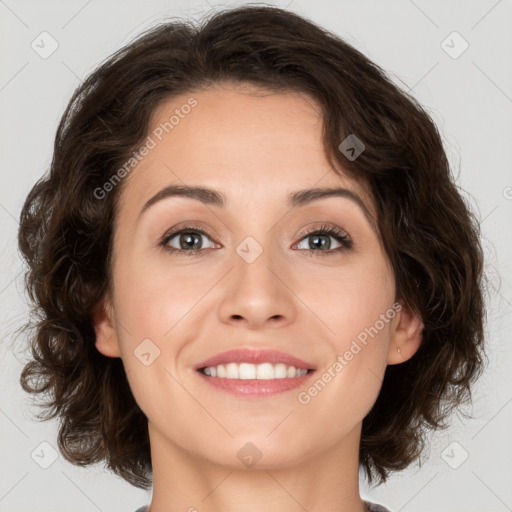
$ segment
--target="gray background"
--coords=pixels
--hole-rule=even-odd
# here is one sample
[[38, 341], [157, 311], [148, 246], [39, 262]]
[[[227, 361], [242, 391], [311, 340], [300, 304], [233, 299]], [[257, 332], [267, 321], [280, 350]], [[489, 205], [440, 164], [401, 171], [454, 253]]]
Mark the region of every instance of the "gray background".
[[[426, 107], [440, 128], [458, 184], [479, 215], [490, 277], [487, 332], [490, 357], [488, 370], [475, 388], [473, 406], [466, 411], [474, 416], [470, 421], [455, 413], [448, 430], [434, 434], [421, 466], [414, 466], [390, 479], [388, 483], [372, 490], [361, 480], [361, 495], [386, 505], [394, 512], [460, 511], [471, 512], [499, 512], [512, 510], [512, 437], [510, 431], [512, 416], [512, 361], [510, 343], [512, 308], [512, 143], [512, 0], [452, 1], [399, 0], [387, 1], [318, 1], [288, 0], [274, 4], [303, 14], [345, 38], [390, 73], [395, 82], [412, 93]], [[14, 338], [14, 333], [28, 313], [16, 241], [19, 213], [24, 199], [33, 184], [50, 165], [55, 128], [73, 90], [97, 64], [144, 29], [169, 16], [198, 17], [213, 9], [242, 3], [166, 1], [30, 1], [0, 0], [0, 34], [3, 51], [0, 72], [1, 137], [0, 196], [0, 296], [1, 382], [0, 511], [79, 512], [94, 511], [129, 512], [150, 501], [150, 493], [136, 489], [98, 466], [85, 469], [73, 466], [60, 457], [45, 470], [39, 464], [51, 463], [51, 449], [43, 441], [56, 448], [57, 423], [39, 423], [32, 420], [34, 409], [18, 384], [24, 338]], [[43, 30], [49, 32], [60, 46], [45, 60], [30, 47]], [[441, 43], [455, 30], [470, 44], [465, 52], [454, 58], [464, 41], [451, 37], [446, 41], [451, 50]], [[195, 508], [201, 511], [200, 498]]]

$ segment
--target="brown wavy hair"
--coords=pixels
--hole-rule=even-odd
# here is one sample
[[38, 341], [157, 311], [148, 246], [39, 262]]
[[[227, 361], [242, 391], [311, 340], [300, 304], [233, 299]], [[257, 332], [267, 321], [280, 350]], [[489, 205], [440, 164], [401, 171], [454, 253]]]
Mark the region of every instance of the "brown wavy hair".
[[[378, 229], [395, 274], [397, 295], [419, 314], [424, 324], [421, 345], [413, 357], [401, 364], [387, 366], [379, 398], [363, 421], [360, 448], [360, 462], [370, 483], [375, 476], [384, 483], [390, 471], [401, 470], [420, 457], [428, 429], [447, 428], [444, 422], [455, 408], [471, 400], [471, 387], [484, 368], [483, 256], [477, 219], [454, 182], [439, 132], [429, 115], [410, 94], [398, 88], [377, 65], [338, 36], [323, 29], [303, 17], [273, 6], [246, 6], [217, 12], [196, 24], [178, 19], [161, 21], [101, 63], [74, 92], [58, 126], [50, 170], [31, 189], [21, 211], [18, 244], [27, 265], [25, 285], [32, 302], [30, 356], [21, 375], [22, 388], [40, 398], [41, 419], [60, 417], [58, 445], [65, 458], [78, 466], [105, 461], [108, 467], [133, 485], [147, 489], [151, 484], [152, 471], [146, 418], [134, 400], [120, 359], [104, 357], [95, 347], [95, 336], [91, 311], [112, 289], [111, 260], [113, 225], [124, 180], [102, 199], [95, 195], [146, 138], [150, 116], [161, 103], [172, 97], [227, 81], [260, 85], [272, 91], [298, 91], [314, 98], [323, 111], [323, 145], [330, 160], [340, 163], [350, 177], [370, 188], [378, 214]], [[351, 133], [365, 143], [365, 149], [356, 160], [347, 159], [337, 146]]]

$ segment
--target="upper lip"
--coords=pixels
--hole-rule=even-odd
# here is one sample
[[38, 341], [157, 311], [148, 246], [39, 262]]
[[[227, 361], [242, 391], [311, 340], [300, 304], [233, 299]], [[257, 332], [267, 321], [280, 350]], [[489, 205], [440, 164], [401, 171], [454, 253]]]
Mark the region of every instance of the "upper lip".
[[310, 369], [314, 370], [315, 366], [299, 358], [287, 353], [271, 349], [239, 348], [235, 348], [215, 355], [203, 361], [195, 366], [196, 370], [206, 367], [213, 367], [222, 364], [233, 363], [245, 363], [259, 364], [267, 362], [274, 364], [283, 363], [287, 365], [293, 366], [298, 369]]

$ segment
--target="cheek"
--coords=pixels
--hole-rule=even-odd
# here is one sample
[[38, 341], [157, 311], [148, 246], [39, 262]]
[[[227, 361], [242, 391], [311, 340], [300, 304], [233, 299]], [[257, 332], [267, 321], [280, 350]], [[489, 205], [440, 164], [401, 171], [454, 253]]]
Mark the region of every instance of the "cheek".
[[[396, 313], [394, 275], [386, 260], [381, 256], [360, 261], [352, 273], [333, 281], [332, 285], [343, 291], [338, 291], [339, 303], [327, 305], [330, 320], [334, 326], [335, 334], [332, 338], [332, 346], [336, 354], [337, 384], [339, 394], [348, 410], [360, 411], [362, 417], [368, 412], [378, 395], [387, 363], [388, 348], [392, 329], [392, 323]], [[330, 296], [336, 296], [333, 289]]]
[[[308, 278], [301, 287], [299, 295], [325, 328], [325, 333], [331, 337], [334, 346], [340, 354], [349, 348], [351, 341], [359, 337], [364, 339], [364, 333], [371, 330], [375, 338], [383, 339], [389, 335], [389, 316], [394, 314], [392, 310], [395, 293], [393, 272], [380, 252], [367, 252], [363, 257], [354, 257], [345, 265], [335, 268], [318, 268], [307, 271]], [[383, 324], [381, 315], [385, 315], [388, 313]], [[377, 326], [378, 335], [372, 328]]]
[[368, 263], [360, 266], [354, 265], [349, 272], [333, 274], [330, 279], [316, 282], [325, 282], [322, 293], [319, 287], [311, 291], [304, 302], [315, 305], [315, 311], [321, 321], [317, 323], [324, 335], [320, 337], [328, 342], [330, 357], [318, 373], [316, 381], [299, 396], [299, 402], [305, 405], [320, 423], [331, 423], [339, 425], [339, 429], [325, 434], [334, 442], [365, 417], [373, 406], [379, 394], [387, 364], [387, 358], [392, 322], [397, 312], [394, 306], [394, 289], [393, 280], [388, 268], [379, 262]]
[[142, 259], [135, 255], [118, 263], [116, 278], [116, 291], [118, 316], [124, 324], [124, 331], [130, 333], [131, 343], [139, 342], [144, 338], [153, 338], [158, 341], [168, 339], [176, 325], [185, 318], [194, 314], [193, 309], [194, 305], [209, 287], [209, 279], [199, 274], [197, 268], [189, 267], [177, 267], [173, 269], [170, 264], [166, 266], [161, 258], [153, 262], [148, 258]]

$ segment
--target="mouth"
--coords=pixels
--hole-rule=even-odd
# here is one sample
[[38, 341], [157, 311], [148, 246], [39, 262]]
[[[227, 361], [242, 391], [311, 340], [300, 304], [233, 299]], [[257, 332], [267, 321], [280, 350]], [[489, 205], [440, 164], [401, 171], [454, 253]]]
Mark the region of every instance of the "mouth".
[[316, 369], [313, 365], [286, 353], [272, 350], [251, 349], [246, 348], [227, 351], [210, 358], [196, 366], [195, 369], [200, 378], [218, 390], [225, 391], [238, 396], [245, 396], [262, 397], [290, 390], [301, 386], [309, 379]]
[[208, 366], [198, 369], [203, 375], [215, 378], [249, 380], [253, 379], [262, 380], [285, 379], [302, 377], [314, 371], [313, 369], [299, 368], [292, 365], [287, 365], [283, 363], [274, 364], [267, 362], [258, 365], [249, 363], [238, 363], [232, 362], [227, 364], [221, 364], [214, 366]]

